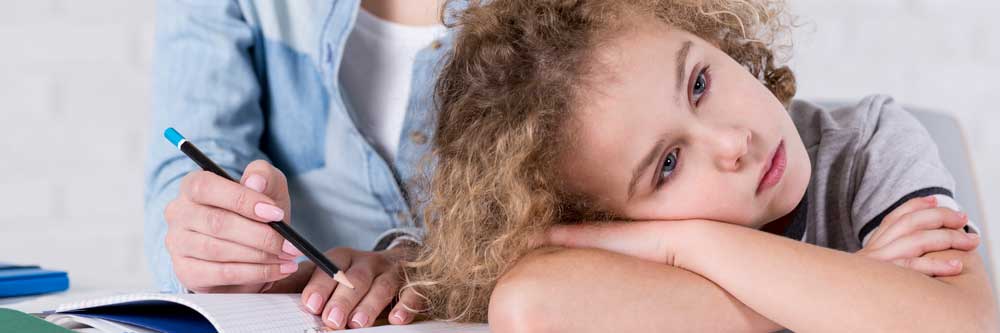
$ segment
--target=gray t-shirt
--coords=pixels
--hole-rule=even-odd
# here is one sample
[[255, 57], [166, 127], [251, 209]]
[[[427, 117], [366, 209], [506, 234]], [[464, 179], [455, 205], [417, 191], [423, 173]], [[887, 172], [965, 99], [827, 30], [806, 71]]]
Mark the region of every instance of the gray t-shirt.
[[[959, 208], [952, 198], [955, 182], [941, 161], [936, 144], [922, 125], [889, 96], [875, 95], [863, 99], [854, 106], [826, 109], [804, 101], [793, 101], [789, 109], [791, 117], [806, 147], [812, 166], [812, 176], [804, 198], [795, 210], [793, 219], [784, 236], [820, 246], [850, 252], [861, 250], [870, 232], [876, 229], [887, 214], [910, 199], [930, 195], [937, 195], [940, 206]], [[966, 229], [976, 231], [974, 227]]]

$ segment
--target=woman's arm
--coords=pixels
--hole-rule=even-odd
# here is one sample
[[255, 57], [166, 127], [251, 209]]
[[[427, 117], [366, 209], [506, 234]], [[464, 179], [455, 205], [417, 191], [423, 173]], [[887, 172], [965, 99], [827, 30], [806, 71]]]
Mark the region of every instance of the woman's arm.
[[746, 306], [711, 281], [686, 270], [616, 253], [592, 249], [572, 249], [546, 248], [534, 251], [520, 260], [497, 284], [492, 295], [489, 312], [489, 321], [493, 332], [543, 332], [553, 331], [576, 332], [768, 332], [779, 330], [779, 326]]
[[703, 221], [677, 221], [616, 224], [567, 229], [560, 232], [556, 243], [569, 245], [598, 247], [668, 264], [694, 272], [710, 280], [762, 315], [790, 329], [798, 331], [950, 331], [973, 332], [997, 330], [996, 306], [981, 259], [975, 252], [948, 250], [928, 255], [941, 259], [960, 259], [964, 267], [962, 274], [944, 278], [933, 278], [883, 262], [803, 243], [735, 225]]

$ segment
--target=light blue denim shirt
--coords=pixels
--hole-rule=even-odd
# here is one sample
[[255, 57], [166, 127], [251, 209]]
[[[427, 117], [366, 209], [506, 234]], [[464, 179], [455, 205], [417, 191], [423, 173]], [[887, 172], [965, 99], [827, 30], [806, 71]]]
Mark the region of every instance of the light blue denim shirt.
[[412, 88], [397, 154], [393, 160], [384, 159], [356, 126], [337, 78], [344, 46], [359, 9], [359, 0], [273, 1], [182, 1], [158, 0], [153, 75], [153, 110], [146, 175], [145, 213], [145, 252], [159, 289], [174, 292], [184, 290], [174, 273], [164, 242], [167, 227], [163, 215], [165, 205], [176, 197], [181, 178], [197, 167], [161, 136], [164, 129], [173, 126], [233, 176], [239, 178], [244, 167], [255, 159], [269, 160], [287, 175], [292, 201], [292, 226], [321, 249], [345, 246], [368, 250], [393, 230], [419, 232], [420, 221], [415, 221], [408, 202], [407, 184], [411, 184], [432, 136], [432, 85], [441, 57], [450, 46], [448, 37], [430, 45], [418, 54], [413, 70]]

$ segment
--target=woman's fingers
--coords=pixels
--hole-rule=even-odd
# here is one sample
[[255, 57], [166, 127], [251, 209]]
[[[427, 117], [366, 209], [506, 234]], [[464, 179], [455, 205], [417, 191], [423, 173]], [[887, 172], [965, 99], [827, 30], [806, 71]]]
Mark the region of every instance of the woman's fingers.
[[350, 316], [351, 320], [348, 324], [350, 328], [361, 328], [371, 326], [375, 319], [387, 306], [393, 299], [400, 286], [400, 277], [397, 271], [394, 269], [385, 272], [377, 276], [372, 283], [368, 292], [357, 305]]
[[290, 201], [286, 177], [281, 171], [266, 161], [262, 160], [255, 160], [245, 168], [241, 182], [245, 186], [265, 195], [275, 201], [278, 207], [284, 209], [286, 214], [285, 221], [291, 221], [289, 208], [290, 206]]
[[[395, 297], [401, 286], [402, 278], [393, 250], [378, 252], [355, 251], [349, 248], [339, 248], [327, 252], [327, 256], [339, 266], [345, 268], [344, 272], [354, 285], [352, 289], [338, 283], [321, 270], [316, 270], [303, 290], [302, 301], [306, 308], [314, 314], [320, 315], [325, 325], [336, 329], [369, 327]], [[390, 322], [401, 324], [409, 323], [414, 317], [411, 312], [401, 313], [394, 311], [395, 319], [390, 316]], [[400, 301], [415, 308], [423, 304], [413, 295], [405, 292]]]
[[414, 319], [416, 314], [424, 309], [425, 300], [416, 292], [414, 288], [405, 288], [400, 295], [399, 300], [393, 309], [389, 314], [389, 323], [396, 325], [403, 325], [411, 323]]
[[172, 248], [170, 252], [176, 255], [220, 263], [231, 262], [261, 264], [280, 264], [291, 262], [291, 258], [282, 258], [266, 251], [206, 235], [188, 230], [174, 232], [168, 232], [167, 238], [171, 240], [165, 243]]
[[933, 229], [920, 231], [901, 237], [890, 243], [867, 253], [867, 256], [880, 260], [887, 261], [903, 258], [909, 258], [920, 257], [927, 253], [940, 251], [950, 249], [954, 249], [966, 251], [973, 250], [979, 243], [979, 237], [975, 234], [952, 229]]
[[[321, 269], [316, 267], [302, 292], [302, 301], [306, 308], [310, 310], [313, 314], [319, 315], [326, 321], [325, 311], [327, 302], [339, 283]], [[355, 253], [351, 248], [335, 248], [324, 253], [336, 266], [347, 270], [352, 264], [353, 256]]]
[[900, 217], [909, 213], [920, 210], [930, 208], [937, 207], [937, 200], [933, 195], [924, 197], [914, 198], [909, 200], [892, 211], [883, 219], [880, 225], [871, 237], [871, 239], [875, 239], [881, 235], [884, 231], [886, 229], [896, 223]]
[[284, 251], [286, 241], [272, 228], [265, 224], [251, 220], [230, 211], [215, 207], [198, 204], [181, 198], [176, 200], [169, 205], [167, 210], [168, 222], [176, 223], [179, 227], [216, 238], [223, 239], [288, 259], [293, 258], [300, 254], [297, 250], [290, 252]]
[[188, 257], [180, 257], [174, 256], [173, 260], [176, 273], [184, 286], [192, 290], [223, 285], [236, 285], [259, 284], [279, 280], [287, 277], [298, 269], [298, 265], [294, 261], [281, 264], [219, 263]]
[[322, 315], [326, 301], [338, 284], [338, 283], [325, 272], [317, 267], [313, 272], [302, 293], [302, 302], [309, 311], [316, 315]]
[[941, 260], [924, 257], [913, 257], [911, 258], [904, 258], [893, 260], [893, 263], [901, 267], [911, 269], [929, 276], [951, 276], [960, 274], [962, 271], [962, 261], [953, 259], [951, 260]]
[[231, 211], [250, 219], [262, 222], [282, 221], [285, 217], [284, 209], [278, 207], [276, 202], [267, 196], [243, 185], [233, 182], [207, 171], [193, 171], [183, 178], [180, 189], [180, 195], [195, 203], [216, 207]]
[[368, 265], [361, 261], [353, 263], [345, 272], [349, 280], [353, 283], [355, 288], [353, 289], [338, 285], [335, 289], [328, 302], [324, 311], [323, 319], [329, 325], [334, 328], [341, 329], [347, 327], [348, 322], [360, 318], [349, 318], [348, 316], [361, 299], [368, 291], [374, 279], [372, 268]]
[[899, 217], [896, 222], [883, 229], [880, 235], [874, 236], [869, 242], [869, 246], [880, 247], [892, 242], [899, 238], [920, 230], [928, 230], [944, 228], [953, 229], [959, 229], [965, 226], [968, 222], [967, 217], [964, 213], [958, 212], [946, 207], [938, 207], [919, 210], [908, 213]]

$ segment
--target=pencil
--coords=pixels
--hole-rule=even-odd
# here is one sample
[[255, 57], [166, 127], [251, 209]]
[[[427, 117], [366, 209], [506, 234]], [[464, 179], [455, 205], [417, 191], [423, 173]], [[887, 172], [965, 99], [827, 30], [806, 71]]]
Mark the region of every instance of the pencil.
[[[354, 290], [353, 284], [347, 279], [345, 274], [323, 254], [287, 224], [282, 221], [272, 221], [267, 223], [283, 237], [290, 242], [293, 246], [301, 251], [306, 257], [339, 283], [343, 284]], [[206, 156], [196, 147], [173, 128], [167, 128], [163, 135], [174, 145], [204, 170], [210, 172], [234, 182], [239, 183], [215, 163]]]

